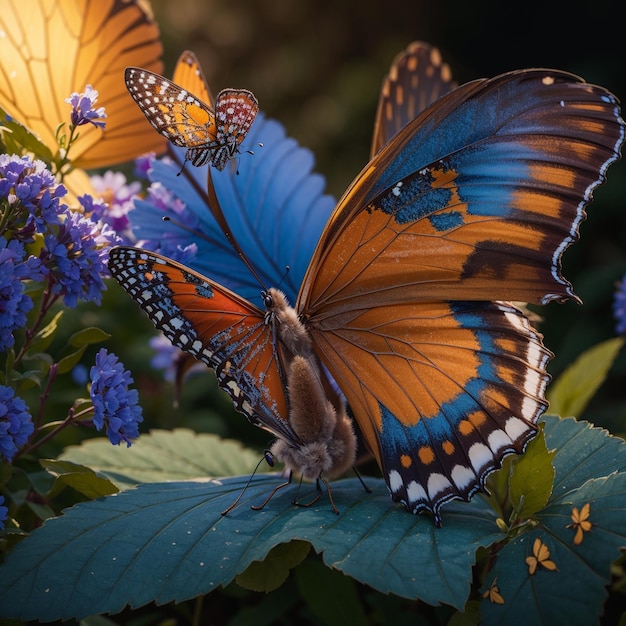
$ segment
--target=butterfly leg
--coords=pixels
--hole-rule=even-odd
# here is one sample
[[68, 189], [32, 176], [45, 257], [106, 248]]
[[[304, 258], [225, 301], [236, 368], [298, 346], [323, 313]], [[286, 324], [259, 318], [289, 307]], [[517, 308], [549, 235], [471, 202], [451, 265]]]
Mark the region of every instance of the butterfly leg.
[[[260, 465], [264, 459], [270, 467], [274, 467], [274, 458], [270, 450], [265, 450], [263, 458], [259, 461], [239, 495], [236, 499], [228, 508], [221, 512], [221, 516], [225, 516], [232, 510], [236, 507], [244, 493], [248, 488]], [[266, 501], [262, 506], [266, 505]]]
[[365, 483], [362, 476], [355, 466], [352, 468], [356, 476], [359, 480], [365, 491], [365, 492], [369, 494], [372, 493], [372, 489]]
[[326, 479], [321, 475], [320, 475], [316, 481], [316, 486], [317, 494], [310, 502], [304, 503], [294, 500], [293, 505], [306, 508], [311, 506], [317, 502], [320, 498], [322, 494], [322, 490], [319, 482], [323, 483], [326, 488], [328, 496], [333, 512], [337, 515], [339, 515], [339, 511], [336, 506], [333, 499], [332, 495], [332, 491], [330, 485]]
[[265, 499], [261, 505], [251, 505], [251, 509], [257, 511], [261, 510], [265, 507], [278, 491], [288, 486], [292, 483], [293, 472], [290, 471], [288, 478], [285, 482], [280, 484], [274, 488], [267, 498]]

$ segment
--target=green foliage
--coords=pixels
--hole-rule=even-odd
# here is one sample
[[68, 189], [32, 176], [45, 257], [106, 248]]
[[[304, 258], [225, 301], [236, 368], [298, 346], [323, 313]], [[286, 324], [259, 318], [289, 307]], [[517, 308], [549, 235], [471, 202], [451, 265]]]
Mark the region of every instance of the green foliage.
[[245, 448], [238, 442], [220, 439], [217, 435], [196, 433], [188, 429], [176, 429], [172, 431], [154, 430], [141, 436], [130, 449], [123, 447], [113, 447], [107, 439], [99, 438], [84, 442], [79, 446], [68, 447], [60, 456], [61, 460], [87, 466], [111, 480], [121, 490], [139, 483], [149, 483], [244, 474], [252, 472], [262, 457], [260, 453]]
[[[126, 604], [135, 608], [153, 600], [182, 602], [238, 580], [247, 588], [269, 591], [284, 581], [294, 566], [297, 582], [311, 609], [323, 620], [324, 606], [314, 602], [315, 565], [303, 560], [310, 546], [322, 556], [324, 564], [375, 590], [436, 605], [442, 603], [462, 610], [470, 597], [476, 553], [489, 555], [480, 594], [486, 594], [495, 582], [504, 605], [483, 596], [480, 609], [485, 623], [533, 623], [555, 623], [553, 610], [574, 589], [586, 609], [571, 601], [567, 607], [569, 624], [585, 624], [601, 611], [613, 561], [626, 541], [622, 512], [626, 504], [626, 444], [602, 430], [574, 420], [548, 417], [544, 423], [545, 444], [541, 437], [530, 452], [541, 464], [553, 454], [555, 482], [545, 506], [546, 477], [525, 467], [513, 472], [510, 483], [529, 482], [518, 498], [516, 524], [503, 534], [488, 499], [475, 499], [470, 503], [452, 503], [444, 508], [444, 527], [437, 530], [427, 516], [412, 516], [391, 502], [383, 480], [366, 478], [373, 492], [368, 494], [357, 479], [337, 480], [330, 485], [341, 515], [335, 517], [325, 496], [313, 506], [304, 508], [291, 505], [298, 492], [313, 489], [313, 485], [290, 486], [277, 492], [261, 512], [249, 509], [283, 482], [277, 475], [256, 475], [235, 508], [224, 517], [221, 513], [232, 504], [246, 486], [248, 477], [143, 484], [112, 496], [74, 506], [62, 516], [48, 521], [15, 547], [0, 570], [0, 613], [14, 618], [47, 620], [77, 618], [96, 613], [121, 611]], [[176, 467], [185, 474], [195, 464], [198, 476], [206, 475], [207, 459], [236, 444], [184, 431], [152, 433], [142, 455], [158, 448], [153, 466]], [[138, 477], [141, 473], [125, 464], [132, 455], [105, 455], [96, 463], [110, 476]], [[531, 575], [527, 561], [537, 537], [546, 545], [557, 569], [551, 571], [539, 562]], [[583, 541], [576, 546], [573, 507], [581, 508], [590, 503], [591, 530], [583, 532]], [[339, 578], [335, 588], [349, 605], [360, 603], [350, 583]], [[68, 450], [67, 457], [78, 459], [98, 451], [99, 441]], [[82, 469], [66, 461], [48, 465], [58, 477]], [[145, 475], [148, 480], [159, 477], [148, 465]], [[188, 442], [182, 466], [179, 444]], [[534, 487], [543, 494], [530, 506]], [[86, 577], [82, 574], [87, 568], [94, 575]]]
[[28, 129], [16, 120], [10, 118], [0, 106], [0, 143], [4, 148], [2, 151], [8, 154], [22, 154], [28, 151], [46, 163], [51, 163], [53, 159], [52, 151], [44, 144]]
[[545, 506], [551, 496], [555, 472], [552, 462], [555, 452], [547, 449], [544, 433], [541, 429], [539, 434], [529, 443], [523, 456], [514, 463], [512, 472], [509, 480], [510, 498], [516, 516], [523, 519], [531, 517]]
[[609, 371], [624, 343], [624, 337], [618, 337], [607, 340], [596, 345], [586, 351], [577, 358], [550, 387], [547, 394], [547, 398], [550, 403], [550, 411], [556, 415], [567, 416], [580, 416], [591, 399], [605, 380]]
[[98, 476], [95, 471], [90, 468], [65, 461], [44, 459], [39, 462], [49, 473], [56, 477], [54, 491], [58, 491], [67, 486], [71, 487], [89, 499], [94, 499], [113, 494], [118, 492], [118, 488], [109, 480], [102, 476]]

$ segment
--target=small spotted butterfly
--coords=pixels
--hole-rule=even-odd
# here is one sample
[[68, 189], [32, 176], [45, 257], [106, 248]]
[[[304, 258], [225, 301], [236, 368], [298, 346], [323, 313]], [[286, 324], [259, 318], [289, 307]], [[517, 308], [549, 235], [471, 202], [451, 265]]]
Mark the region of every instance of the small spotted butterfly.
[[[292, 468], [329, 476], [350, 466], [354, 439], [341, 399], [335, 396], [333, 382], [340, 387], [366, 443], [379, 464], [393, 498], [412, 512], [429, 511], [440, 526], [442, 505], [452, 499], [470, 500], [507, 454], [522, 452], [537, 430], [537, 421], [546, 408], [547, 363], [551, 355], [524, 312], [510, 301], [539, 304], [577, 298], [560, 270], [563, 251], [576, 239], [594, 188], [604, 181], [608, 166], [618, 159], [625, 134], [618, 101], [610, 92], [563, 71], [540, 69], [521, 70], [453, 87], [444, 71], [436, 88], [441, 94], [422, 111], [406, 109], [406, 89], [414, 63], [409, 58], [402, 71], [390, 73], [379, 114], [372, 158], [337, 204], [317, 242], [292, 309], [280, 292], [270, 288], [261, 292], [260, 307], [188, 267], [147, 251], [125, 247], [112, 249], [109, 270], [172, 342], [215, 368], [218, 382], [244, 415], [279, 438], [276, 450]], [[275, 216], [270, 205], [262, 204], [257, 228], [245, 244], [252, 246], [272, 241]], [[439, 57], [409, 49], [408, 55], [431, 62]], [[295, 228], [294, 240], [305, 235]]]
[[162, 76], [144, 69], [130, 67], [125, 70], [125, 80], [128, 91], [153, 127], [175, 145], [187, 149], [186, 157], [195, 167], [209, 163], [220, 171], [224, 169], [229, 160], [236, 156], [259, 110], [258, 103], [254, 94], [247, 90], [224, 89], [218, 95], [213, 108], [182, 87]]

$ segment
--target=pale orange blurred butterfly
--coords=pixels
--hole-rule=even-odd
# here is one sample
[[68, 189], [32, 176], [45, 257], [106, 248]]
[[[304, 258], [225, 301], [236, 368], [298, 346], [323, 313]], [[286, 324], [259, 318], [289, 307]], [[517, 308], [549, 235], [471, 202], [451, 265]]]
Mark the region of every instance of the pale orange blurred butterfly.
[[157, 26], [140, 0], [110, 3], [99, 0], [87, 0], [83, 3], [3, 0], [0, 22], [0, 105], [6, 113], [26, 126], [37, 135], [45, 145], [55, 151], [57, 146], [56, 131], [59, 124], [69, 119], [69, 109], [65, 100], [74, 92], [83, 92], [89, 83], [99, 92], [98, 106], [103, 106], [107, 114], [105, 130], [89, 125], [81, 126], [80, 135], [72, 147], [71, 156], [73, 166], [86, 169], [106, 167], [131, 160], [148, 151], [162, 152], [165, 147], [163, 139], [153, 133], [146, 133], [142, 116], [136, 108], [129, 106], [122, 74], [125, 67], [134, 62], [154, 71], [162, 71], [162, 47]]

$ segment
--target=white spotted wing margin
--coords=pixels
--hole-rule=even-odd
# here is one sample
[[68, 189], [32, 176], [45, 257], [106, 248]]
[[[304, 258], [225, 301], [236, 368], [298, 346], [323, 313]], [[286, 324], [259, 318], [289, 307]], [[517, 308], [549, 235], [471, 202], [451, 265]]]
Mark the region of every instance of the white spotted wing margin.
[[110, 251], [109, 268], [112, 275], [146, 313], [153, 323], [173, 344], [202, 361], [215, 371], [219, 386], [229, 394], [236, 409], [243, 414], [255, 425], [286, 441], [297, 442], [298, 438], [287, 420], [283, 417], [288, 415], [287, 399], [282, 366], [276, 348], [273, 327], [267, 323], [266, 314], [250, 302], [189, 268], [155, 253], [131, 247], [116, 247]]

